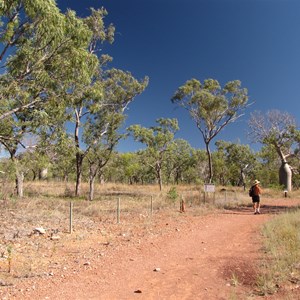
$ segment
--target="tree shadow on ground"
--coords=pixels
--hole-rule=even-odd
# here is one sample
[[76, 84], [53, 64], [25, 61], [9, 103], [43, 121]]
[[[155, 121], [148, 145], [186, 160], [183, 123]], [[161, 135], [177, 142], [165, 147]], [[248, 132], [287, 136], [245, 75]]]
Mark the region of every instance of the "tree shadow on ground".
[[[268, 214], [272, 215], [290, 212], [292, 212], [300, 209], [300, 206], [295, 206], [275, 205], [261, 205], [261, 214]], [[253, 214], [253, 207], [251, 206], [241, 206], [237, 207], [228, 207], [224, 209], [224, 213], [227, 214]]]

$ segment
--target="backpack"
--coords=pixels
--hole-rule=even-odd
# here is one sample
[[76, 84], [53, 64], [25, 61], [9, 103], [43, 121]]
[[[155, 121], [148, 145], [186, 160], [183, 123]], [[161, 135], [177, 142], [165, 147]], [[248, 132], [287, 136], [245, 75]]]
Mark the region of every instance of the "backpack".
[[252, 197], [254, 196], [254, 187], [252, 186], [249, 190], [249, 196]]

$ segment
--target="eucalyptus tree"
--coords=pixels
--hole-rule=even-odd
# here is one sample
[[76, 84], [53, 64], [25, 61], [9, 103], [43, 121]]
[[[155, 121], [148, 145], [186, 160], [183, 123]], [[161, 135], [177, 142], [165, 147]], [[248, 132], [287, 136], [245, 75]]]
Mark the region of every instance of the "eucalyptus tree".
[[210, 143], [219, 133], [227, 125], [234, 122], [243, 115], [243, 112], [247, 106], [248, 100], [247, 89], [241, 87], [241, 82], [237, 80], [226, 83], [223, 88], [222, 88], [217, 80], [211, 79], [204, 80], [203, 85], [198, 79], [191, 79], [178, 88], [171, 100], [188, 111], [191, 117], [194, 121], [201, 134], [206, 147], [209, 169], [208, 181], [212, 183], [213, 173], [213, 167], [210, 147]]
[[[0, 117], [1, 123], [0, 142], [5, 146], [16, 166], [17, 185], [23, 177], [22, 171], [18, 170], [18, 161], [17, 152], [20, 146], [25, 146], [23, 139], [26, 134], [39, 133], [40, 126], [63, 124], [58, 121], [65, 117], [64, 111], [66, 106], [65, 93], [70, 81], [78, 76], [77, 70], [81, 70], [81, 74], [85, 74], [97, 60], [95, 55], [91, 55], [87, 48], [92, 35], [90, 30], [82, 20], [76, 17], [75, 12], [69, 11], [62, 15], [54, 0], [10, 0], [0, 2], [0, 40], [1, 44], [0, 57], [1, 67], [3, 71], [0, 76]], [[18, 188], [18, 195], [23, 194]]]
[[133, 125], [128, 128], [129, 133], [133, 136], [135, 140], [145, 144], [147, 148], [145, 149], [144, 153], [147, 157], [147, 163], [155, 172], [156, 178], [158, 182], [160, 190], [162, 190], [162, 167], [165, 162], [169, 148], [174, 139], [175, 134], [179, 128], [177, 119], [168, 119], [160, 118], [155, 121], [159, 125], [148, 128], [143, 127], [139, 125]]
[[[263, 145], [258, 153], [257, 152], [260, 164], [260, 168], [257, 168], [257, 174], [252, 178], [259, 178], [260, 181], [263, 182], [263, 185], [270, 186], [279, 186], [279, 173], [278, 171], [281, 165], [281, 160], [276, 151], [273, 145], [267, 144], [269, 145]], [[293, 175], [292, 180], [294, 177]]]
[[185, 171], [191, 167], [192, 163], [193, 148], [191, 146], [186, 140], [180, 139], [176, 139], [170, 144], [167, 156], [165, 167], [167, 171], [167, 178], [169, 179], [173, 174], [174, 182], [178, 185], [180, 181], [184, 181], [184, 175]]
[[[88, 91], [79, 98], [74, 97], [75, 123], [75, 131], [76, 159], [76, 167], [77, 171], [76, 182], [76, 189], [75, 193], [78, 197], [80, 193], [80, 188], [82, 168], [82, 162], [92, 147], [98, 143], [108, 132], [111, 125], [115, 127], [115, 123], [116, 116], [123, 116], [126, 109], [138, 94], [142, 93], [148, 83], [147, 77], [140, 81], [134, 78], [131, 73], [116, 69], [111, 69], [102, 72], [101, 77], [97, 77], [90, 85]], [[83, 128], [81, 135], [79, 131], [82, 126]], [[118, 124], [119, 128], [123, 122], [119, 122]]]
[[217, 147], [216, 152], [215, 150], [212, 154], [212, 158], [214, 162], [214, 180], [216, 184], [221, 184], [219, 185], [226, 186], [230, 181], [230, 169], [229, 169], [227, 164], [226, 163], [226, 157], [224, 151]]
[[40, 152], [42, 151], [45, 155], [49, 157], [50, 161], [49, 168], [53, 179], [57, 179], [66, 182], [70, 180], [74, 180], [76, 172], [75, 163], [75, 155], [76, 151], [74, 143], [74, 139], [69, 136], [62, 128], [60, 131], [56, 131], [54, 136], [51, 136], [51, 141], [49, 142], [48, 136], [42, 138], [42, 146], [38, 148]]
[[116, 158], [113, 167], [115, 170], [115, 172], [117, 180], [123, 183], [128, 183], [132, 185], [132, 184], [137, 183], [142, 181], [141, 179], [142, 175], [141, 173], [143, 168], [143, 164], [140, 161], [140, 157], [138, 153], [136, 152], [128, 152], [124, 153], [118, 153]]
[[133, 165], [126, 170], [131, 171], [133, 176], [132, 179], [134, 183], [147, 184], [152, 184], [157, 181], [157, 177], [155, 171], [152, 167], [153, 166], [151, 157], [149, 157], [149, 152], [147, 148], [145, 149], [141, 149], [136, 152], [134, 152], [134, 156], [135, 154]]
[[26, 177], [34, 181], [38, 179], [39, 180], [43, 180], [47, 178], [48, 176], [48, 169], [50, 165], [51, 157], [50, 157], [45, 153], [38, 148], [34, 147], [35, 148], [30, 148], [26, 151], [21, 154], [21, 158], [22, 162], [28, 166], [27, 170], [27, 174], [24, 174], [26, 179]]
[[286, 190], [291, 191], [292, 189], [292, 169], [288, 162], [289, 159], [295, 155], [294, 151], [296, 138], [295, 134], [297, 131], [297, 127], [296, 122], [293, 116], [286, 112], [281, 112], [278, 110], [270, 110], [264, 114], [258, 111], [251, 114], [249, 122], [249, 135], [253, 142], [259, 142], [263, 144], [273, 146], [281, 161], [281, 165], [279, 169], [279, 184], [284, 186]]
[[[127, 107], [133, 100], [133, 99], [145, 89], [148, 83], [147, 77], [140, 81], [136, 79], [128, 72], [112, 68], [108, 70], [108, 63], [112, 61], [111, 57], [105, 54], [99, 55], [101, 45], [106, 42], [112, 43], [114, 40], [114, 28], [112, 25], [106, 26], [104, 22], [107, 12], [104, 8], [96, 10], [91, 9], [91, 15], [82, 20], [90, 32], [90, 37], [88, 45], [86, 49], [97, 60], [86, 60], [82, 62], [85, 68], [77, 70], [77, 76], [70, 83], [67, 90], [70, 105], [69, 112], [72, 116], [70, 120], [74, 125], [74, 139], [76, 150], [76, 180], [75, 195], [79, 197], [82, 172], [83, 161], [92, 147], [100, 141], [107, 132], [112, 118], [108, 115], [123, 114]], [[97, 118], [103, 118], [107, 123], [101, 123], [101, 128], [97, 127], [98, 131], [91, 131], [91, 126]], [[93, 142], [88, 136], [90, 133], [93, 137]], [[90, 144], [85, 143], [89, 140]]]
[[224, 156], [223, 159], [224, 159], [225, 167], [227, 171], [228, 179], [232, 184], [237, 185], [243, 186], [245, 188], [248, 175], [254, 174], [257, 164], [257, 157], [255, 153], [250, 149], [249, 145], [243, 145], [239, 143], [234, 143], [223, 141], [217, 141], [216, 144], [217, 148], [217, 152], [222, 152]]
[[96, 60], [87, 50], [91, 36], [91, 32], [81, 19], [77, 18], [74, 12], [70, 11], [63, 15], [53, 0], [8, 0], [0, 3], [0, 39], [1, 43], [0, 60], [3, 72], [0, 77], [0, 101], [1, 105], [0, 120], [29, 108], [34, 111], [36, 115], [45, 113], [44, 108], [46, 104], [52, 104], [52, 108], [59, 106], [62, 99], [59, 92], [63, 90], [61, 86], [67, 83], [70, 78], [75, 75], [74, 70], [90, 67], [82, 62]]
[[[87, 157], [89, 168], [89, 181], [90, 185], [89, 194], [89, 199], [91, 202], [94, 198], [94, 184], [96, 176], [101, 172], [106, 165], [110, 159], [113, 151], [115, 147], [123, 135], [118, 133], [118, 130], [124, 119], [123, 113], [107, 113], [102, 110], [95, 116], [93, 116], [93, 119], [86, 123], [86, 129], [84, 139], [85, 144], [88, 145], [89, 150], [87, 153]], [[102, 133], [99, 136], [99, 132]]]

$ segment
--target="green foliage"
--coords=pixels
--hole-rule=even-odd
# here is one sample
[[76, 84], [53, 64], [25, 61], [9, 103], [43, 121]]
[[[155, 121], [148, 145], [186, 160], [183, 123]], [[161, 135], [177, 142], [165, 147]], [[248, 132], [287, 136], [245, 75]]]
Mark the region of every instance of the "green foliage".
[[174, 136], [176, 132], [179, 128], [177, 119], [165, 119], [161, 118], [156, 120], [158, 126], [147, 128], [142, 127], [139, 125], [133, 125], [128, 128], [129, 133], [133, 135], [134, 139], [146, 145], [147, 146], [146, 150], [142, 152], [145, 159], [144, 162], [152, 168], [155, 173], [157, 179], [161, 190], [162, 190], [162, 171], [163, 165], [166, 162], [167, 154], [170, 150], [170, 145], [172, 144]]
[[167, 194], [167, 197], [173, 201], [175, 202], [178, 198], [179, 197], [176, 187], [175, 188], [174, 186], [170, 188]]
[[250, 149], [249, 145], [243, 145], [239, 143], [234, 143], [222, 141], [216, 141], [217, 151], [213, 153], [213, 159], [215, 167], [215, 172], [216, 178], [219, 178], [219, 183], [225, 185], [229, 183], [233, 185], [243, 185], [248, 181], [252, 179], [257, 172], [259, 168], [259, 164], [257, 155]]
[[208, 180], [212, 182], [213, 172], [211, 153], [209, 147], [211, 141], [224, 127], [238, 119], [247, 106], [248, 99], [247, 90], [241, 87], [241, 82], [237, 80], [226, 83], [224, 87], [222, 88], [217, 80], [209, 79], [205, 80], [203, 84], [199, 81], [195, 79], [191, 79], [182, 86], [178, 88], [171, 100], [175, 103], [189, 111], [191, 117], [194, 121], [201, 134], [206, 147], [209, 167], [209, 176]]
[[[44, 145], [51, 142], [63, 146], [55, 132], [63, 130], [65, 122], [73, 120], [70, 112], [74, 112], [75, 131], [74, 144], [70, 148], [76, 156], [77, 176], [81, 176], [81, 170], [84, 159], [90, 150], [94, 153], [88, 158], [99, 156], [105, 149], [110, 152], [122, 136], [118, 131], [125, 118], [123, 113], [131, 101], [146, 88], [148, 81], [147, 77], [140, 81], [136, 79], [128, 72], [115, 69], [108, 69], [106, 65], [113, 59], [107, 55], [97, 56], [101, 44], [105, 42], [113, 43], [115, 29], [113, 25], [105, 25], [104, 19], [107, 15], [107, 11], [103, 8], [99, 9], [91, 9], [91, 14], [84, 18], [77, 17], [75, 11], [69, 10], [64, 14], [59, 9], [54, 0], [10, 0], [0, 5], [0, 39], [2, 44], [0, 58], [4, 72], [0, 75], [0, 120], [4, 120], [0, 126], [1, 135], [0, 142], [10, 154], [11, 158], [15, 160], [20, 146], [26, 147], [23, 140], [26, 134], [36, 134], [42, 137]], [[66, 177], [70, 169], [70, 159], [61, 157], [67, 151], [55, 149], [59, 152], [57, 160]], [[9, 52], [10, 56], [5, 55]], [[83, 142], [85, 146], [81, 147]]]
[[189, 111], [192, 118], [196, 123], [203, 136], [205, 143], [207, 143], [218, 134], [221, 129], [229, 123], [233, 122], [241, 115], [237, 114], [246, 107], [248, 99], [247, 90], [241, 87], [240, 81], [233, 81], [226, 84], [223, 89], [221, 87], [217, 80], [209, 79], [205, 80], [203, 85], [197, 79], [193, 79], [186, 82], [183, 86], [179, 87], [172, 98], [172, 102], [184, 107]]
[[33, 134], [42, 135], [63, 126], [67, 115], [65, 113], [69, 100], [68, 94], [71, 89], [71, 84], [76, 80], [86, 84], [89, 82], [91, 72], [95, 72], [98, 66], [98, 58], [90, 52], [88, 47], [93, 36], [93, 32], [88, 28], [83, 19], [77, 18], [75, 12], [69, 11], [65, 14], [61, 13], [54, 0], [23, 0], [21, 1], [6, 1], [0, 12], [1, 22], [0, 38], [2, 43], [0, 58], [4, 72], [0, 76], [0, 109], [1, 131], [0, 142], [9, 153], [11, 158], [15, 163], [16, 174], [23, 171], [21, 167], [22, 163], [17, 153], [21, 147], [27, 148], [26, 137]]

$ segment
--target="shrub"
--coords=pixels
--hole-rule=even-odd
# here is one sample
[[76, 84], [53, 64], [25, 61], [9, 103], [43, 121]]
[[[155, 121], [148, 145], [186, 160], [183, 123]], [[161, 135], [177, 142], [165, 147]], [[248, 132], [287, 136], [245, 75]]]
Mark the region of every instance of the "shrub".
[[171, 187], [167, 194], [167, 197], [173, 201], [175, 202], [177, 199], [179, 195], [178, 195], [176, 187], [172, 186], [174, 187]]

